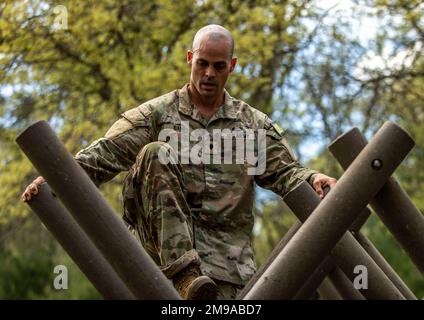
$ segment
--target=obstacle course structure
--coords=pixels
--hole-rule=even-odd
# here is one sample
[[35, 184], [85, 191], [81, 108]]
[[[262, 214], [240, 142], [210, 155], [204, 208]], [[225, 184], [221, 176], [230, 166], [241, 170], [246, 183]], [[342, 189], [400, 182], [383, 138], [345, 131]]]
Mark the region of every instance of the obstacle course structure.
[[[317, 290], [324, 299], [388, 299], [392, 300], [417, 299], [414, 295], [373, 245], [359, 230], [372, 212], [366, 207], [370, 204], [386, 226], [390, 230], [420, 271], [424, 275], [424, 217], [391, 175], [414, 146], [414, 141], [405, 131], [393, 123], [387, 121], [368, 144], [358, 129], [353, 129], [336, 139], [329, 148], [345, 171], [334, 189], [321, 201], [310, 185], [305, 181], [285, 196], [284, 200], [300, 221], [290, 229], [271, 254], [267, 262], [263, 265], [240, 293], [237, 299], [309, 299]], [[66, 149], [46, 122], [40, 121], [31, 126], [18, 136], [17, 143], [48, 183], [42, 187], [38, 196], [31, 199], [29, 203], [31, 207], [105, 299], [181, 299], [175, 289], [109, 206], [96, 187]], [[358, 290], [353, 286], [355, 266], [365, 266], [368, 276], [368, 288]]]

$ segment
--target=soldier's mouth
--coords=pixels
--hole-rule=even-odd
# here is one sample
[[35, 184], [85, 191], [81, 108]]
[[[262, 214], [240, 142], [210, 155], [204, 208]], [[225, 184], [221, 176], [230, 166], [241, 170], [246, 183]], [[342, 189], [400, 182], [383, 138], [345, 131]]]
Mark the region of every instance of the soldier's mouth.
[[203, 82], [202, 84], [201, 82], [201, 86], [205, 88], [210, 89], [216, 87], [216, 84], [212, 83], [207, 83]]

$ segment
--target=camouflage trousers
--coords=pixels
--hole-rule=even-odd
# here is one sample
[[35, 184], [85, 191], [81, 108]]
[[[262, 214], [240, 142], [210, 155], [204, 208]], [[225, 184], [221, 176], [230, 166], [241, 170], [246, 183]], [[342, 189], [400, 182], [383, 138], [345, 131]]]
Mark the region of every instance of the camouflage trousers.
[[231, 300], [235, 299], [238, 293], [243, 289], [243, 285], [238, 285], [224, 281], [213, 279], [214, 281], [217, 285], [217, 292], [218, 290], [217, 300]]
[[[154, 142], [145, 146], [138, 155], [135, 164], [131, 169], [125, 181], [123, 190], [124, 208], [124, 218], [134, 229], [145, 250], [153, 259], [167, 278], [172, 279], [174, 275], [192, 263], [200, 265], [202, 261], [194, 248], [193, 223], [189, 206], [186, 200], [186, 191], [184, 185], [184, 176], [175, 151], [167, 144], [163, 142]], [[218, 287], [218, 299], [234, 299], [242, 287], [231, 283], [214, 279]], [[166, 148], [168, 156], [174, 160], [166, 164], [159, 160], [159, 152], [161, 148]]]
[[[181, 167], [178, 162], [176, 153], [170, 146], [163, 142], [154, 142], [145, 146], [138, 155], [135, 163], [126, 179], [123, 192], [124, 204], [124, 219], [132, 225], [144, 248], [157, 264], [165, 275], [170, 279], [177, 273], [187, 266], [193, 263], [200, 265], [200, 258], [193, 246], [193, 225], [189, 206], [186, 201], [186, 192], [184, 188], [184, 179]], [[159, 150], [167, 150], [168, 156], [176, 158], [166, 164], [159, 160]]]

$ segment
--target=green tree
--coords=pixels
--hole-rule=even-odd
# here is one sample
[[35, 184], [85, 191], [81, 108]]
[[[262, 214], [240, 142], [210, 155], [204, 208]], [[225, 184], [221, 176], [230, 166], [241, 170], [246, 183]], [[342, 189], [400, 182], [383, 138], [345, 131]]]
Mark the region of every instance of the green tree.
[[[423, 5], [421, 1], [387, 0], [352, 0], [352, 9], [343, 11], [338, 6], [323, 10], [321, 1], [240, 0], [194, 1], [159, 0], [154, 2], [131, 0], [78, 1], [72, 0], [58, 2], [35, 0], [11, 0], [0, 3], [0, 192], [0, 260], [0, 297], [98, 298], [96, 292], [65, 254], [19, 199], [22, 190], [37, 174], [13, 140], [27, 126], [37, 120], [48, 120], [72, 154], [102, 135], [123, 111], [183, 85], [189, 78], [189, 68], [185, 61], [185, 54], [197, 29], [208, 23], [219, 23], [233, 31], [239, 64], [228, 84], [229, 92], [274, 117], [289, 133], [289, 140], [302, 160], [305, 142], [321, 146], [320, 154], [308, 162], [309, 166], [337, 177], [343, 172], [324, 148], [330, 141], [352, 126], [357, 126], [370, 138], [386, 119], [392, 119], [407, 129], [417, 142], [417, 146], [397, 172], [400, 182], [420, 209], [424, 210], [423, 164], [424, 156], [423, 86], [424, 66], [422, 52], [424, 37]], [[258, 205], [255, 249], [260, 264], [295, 220], [277, 197], [269, 197], [265, 203]], [[404, 259], [395, 259], [399, 250], [387, 236], [387, 230], [373, 217], [364, 229], [388, 258], [418, 294], [423, 295], [422, 280]], [[58, 294], [45, 285], [51, 283], [51, 265], [63, 262], [71, 266], [78, 284], [75, 289]], [[117, 213], [121, 213], [120, 192], [123, 175], [100, 188]], [[368, 17], [377, 20], [378, 27], [375, 37], [365, 42], [354, 31], [358, 22]], [[372, 62], [377, 58], [384, 62], [382, 67]], [[28, 274], [37, 274], [36, 279], [27, 279]]]
[[[325, 24], [320, 28], [320, 32], [306, 48], [296, 56], [293, 72], [289, 75], [276, 102], [275, 113], [289, 130], [301, 142], [308, 138], [308, 145], [316, 144], [320, 146], [320, 154], [309, 161], [309, 166], [337, 177], [341, 177], [342, 171], [325, 147], [331, 141], [349, 128], [357, 126], [369, 139], [386, 120], [395, 121], [409, 132], [416, 142], [416, 146], [396, 172], [396, 176], [419, 209], [423, 212], [423, 157], [424, 153], [423, 132], [423, 79], [424, 7], [422, 1], [356, 1], [349, 12], [343, 12], [337, 9], [331, 9]], [[418, 296], [423, 297], [423, 279], [385, 227], [374, 215], [363, 229], [367, 233], [384, 255]], [[375, 35], [364, 41], [361, 34], [352, 32], [355, 22], [373, 18], [377, 27]]]
[[[9, 1], [1, 5], [0, 26], [2, 40], [0, 44], [1, 60], [0, 82], [3, 88], [13, 92], [1, 101], [1, 129], [3, 136], [0, 158], [0, 183], [4, 196], [0, 201], [2, 223], [6, 222], [9, 217], [25, 215], [28, 210], [17, 200], [22, 188], [36, 175], [32, 167], [12, 141], [23, 128], [37, 120], [46, 119], [52, 124], [70, 152], [74, 153], [103, 134], [122, 112], [147, 100], [181, 86], [188, 81], [189, 69], [185, 61], [185, 55], [195, 31], [206, 23], [220, 23], [234, 31], [240, 63], [238, 71], [229, 84], [230, 91], [236, 96], [240, 96], [266, 112], [271, 111], [273, 89], [284, 80], [285, 75], [291, 68], [290, 62], [298, 49], [297, 43], [305, 37], [305, 30], [299, 22], [306, 13], [307, 1], [290, 1], [284, 4], [271, 1], [206, 1], [202, 2], [161, 0], [156, 2], [132, 1], [119, 2], [113, 1], [66, 1], [62, 3], [66, 9], [68, 25], [63, 29], [53, 28], [53, 21], [59, 17], [54, 14], [55, 2], [47, 1]], [[117, 209], [120, 179], [105, 191]]]
[[[219, 23], [234, 31], [239, 66], [228, 87], [231, 93], [244, 99], [265, 112], [271, 112], [273, 104], [273, 93], [291, 70], [294, 57], [301, 48], [300, 42], [305, 43], [311, 36], [300, 21], [311, 15], [311, 8], [307, 1], [177, 1], [166, 0], [154, 1], [63, 1], [59, 4], [54, 1], [10, 1], [0, 3], [0, 116], [0, 187], [3, 196], [0, 200], [0, 224], [2, 230], [11, 229], [11, 234], [19, 232], [14, 223], [26, 217], [30, 210], [18, 199], [23, 189], [37, 174], [30, 163], [14, 143], [16, 136], [27, 126], [37, 120], [48, 120], [72, 154], [103, 134], [122, 112], [152, 98], [181, 86], [188, 81], [189, 69], [185, 61], [185, 55], [196, 30], [207, 23]], [[102, 187], [102, 191], [117, 212], [121, 212], [120, 199], [122, 175]], [[20, 251], [37, 252], [34, 246], [21, 247], [14, 252], [20, 257], [1, 271], [5, 275], [22, 259]], [[63, 254], [57, 253], [45, 262], [41, 260], [37, 268], [43, 269]], [[49, 296], [48, 292], [38, 288], [33, 295]], [[4, 297], [20, 295], [5, 290]], [[21, 243], [22, 239], [12, 237], [11, 243]], [[50, 245], [52, 240], [39, 238]], [[11, 251], [5, 251], [5, 255], [12, 257]]]
[[[99, 299], [100, 295], [56, 241], [53, 238], [45, 227], [41, 223], [35, 215], [28, 215], [28, 216], [13, 220], [14, 226], [6, 230], [4, 224], [0, 229], [2, 237], [0, 239], [0, 258], [2, 263], [0, 265], [0, 299], [38, 299], [42, 298], [51, 299]], [[58, 275], [53, 273], [55, 265], [63, 265], [67, 267], [68, 271], [68, 289], [64, 290], [56, 290], [53, 286], [54, 278]]]

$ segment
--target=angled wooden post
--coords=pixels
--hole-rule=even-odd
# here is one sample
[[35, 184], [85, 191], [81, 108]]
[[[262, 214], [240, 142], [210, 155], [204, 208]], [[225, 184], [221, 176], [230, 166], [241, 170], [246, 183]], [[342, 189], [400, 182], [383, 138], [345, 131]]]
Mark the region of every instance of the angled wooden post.
[[[424, 217], [420, 210], [416, 207], [394, 177], [390, 177], [383, 187], [371, 201], [370, 205], [378, 215], [382, 221], [400, 244], [424, 276]], [[367, 145], [366, 139], [356, 127], [337, 138], [330, 144], [329, 149], [345, 170], [349, 167], [349, 166]], [[382, 166], [385, 166], [385, 161], [382, 161]], [[394, 148], [393, 152], [397, 152]]]
[[133, 300], [135, 298], [110, 265], [85, 233], [79, 226], [67, 210], [63, 206], [52, 192], [46, 182], [39, 187], [38, 194], [32, 197], [28, 204], [76, 264], [102, 296], [106, 299], [118, 300], [116, 299]]
[[137, 299], [181, 299], [169, 280], [167, 279], [141, 245], [128, 231], [123, 222], [114, 212], [94, 184], [61, 142], [46, 121], [39, 121], [29, 127], [16, 138], [17, 143], [68, 210], [104, 256]]
[[[388, 122], [383, 125], [374, 137], [353, 162], [338, 182], [334, 189], [323, 199], [314, 212], [302, 226], [255, 284], [244, 299], [292, 299], [310, 273], [322, 262], [348, 229], [358, 215], [374, 197], [415, 144], [412, 138], [403, 130], [395, 124]], [[393, 293], [389, 298], [396, 299], [404, 299], [403, 295], [393, 286]]]

